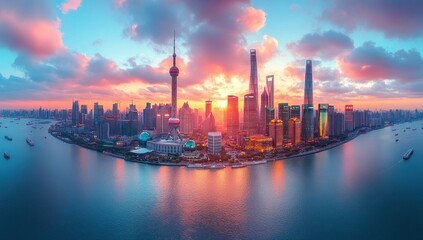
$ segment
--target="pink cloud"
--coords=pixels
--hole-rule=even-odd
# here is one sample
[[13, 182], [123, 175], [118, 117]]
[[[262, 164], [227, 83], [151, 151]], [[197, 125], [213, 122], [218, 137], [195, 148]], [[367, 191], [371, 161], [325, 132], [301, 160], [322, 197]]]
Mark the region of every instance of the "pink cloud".
[[61, 31], [59, 30], [60, 24], [60, 20], [53, 21], [42, 19], [30, 19], [16, 15], [13, 11], [0, 11], [0, 42], [13, 49], [19, 50], [23, 50], [37, 56], [44, 56], [53, 54], [59, 49], [63, 48], [62, 35]]
[[378, 47], [372, 42], [367, 42], [350, 52], [345, 56], [336, 58], [338, 65], [344, 75], [349, 78], [355, 81], [360, 81], [364, 82], [376, 80], [386, 80], [384, 79], [395, 80], [401, 82], [414, 82], [423, 78], [423, 71], [421, 67], [423, 64], [423, 58], [420, 53], [416, 49], [406, 50], [401, 50], [394, 52], [389, 52], [382, 47]]
[[61, 4], [60, 8], [63, 14], [65, 14], [69, 12], [70, 11], [74, 11], [78, 9], [80, 7], [81, 3], [82, 0], [69, 0]]
[[248, 8], [245, 8], [243, 13], [241, 14], [237, 20], [240, 23], [244, 26], [246, 30], [250, 32], [254, 32], [260, 30], [265, 24], [266, 19], [266, 15], [264, 11], [259, 9], [256, 9], [250, 6], [246, 7]]

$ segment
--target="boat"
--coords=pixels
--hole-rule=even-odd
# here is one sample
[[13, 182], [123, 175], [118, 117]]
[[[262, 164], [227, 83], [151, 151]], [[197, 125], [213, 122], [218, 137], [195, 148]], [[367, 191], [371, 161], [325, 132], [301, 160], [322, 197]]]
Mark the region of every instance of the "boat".
[[118, 158], [125, 159], [125, 156], [120, 154], [113, 153], [108, 151], [103, 151], [102, 153], [106, 155], [112, 156]]
[[31, 146], [31, 147], [36, 145], [30, 140], [32, 139], [26, 138], [26, 140], [27, 144]]
[[237, 164], [233, 164], [232, 167], [233, 168], [242, 168], [248, 166], [246, 164], [240, 163], [235, 163]]
[[408, 160], [410, 158], [414, 151], [411, 147], [408, 151], [407, 149], [407, 152], [403, 155], [403, 159], [406, 160]]
[[5, 139], [9, 141], [10, 141], [14, 140], [12, 138], [8, 136], [4, 136]]
[[267, 161], [265, 160], [261, 160], [257, 161], [253, 161], [248, 163], [248, 165], [255, 165], [267, 163]]
[[396, 139], [396, 142], [400, 141], [398, 140], [400, 139]]
[[209, 168], [209, 165], [205, 164], [197, 163], [195, 164], [189, 164], [188, 163], [187, 168], [199, 168], [204, 169]]
[[397, 136], [398, 136], [398, 132], [397, 134], [394, 135]]
[[213, 164], [211, 165], [210, 165], [209, 169], [224, 169], [225, 167], [225, 165], [223, 164]]
[[10, 159], [10, 155], [6, 153], [3, 154], [3, 155], [5, 159]]

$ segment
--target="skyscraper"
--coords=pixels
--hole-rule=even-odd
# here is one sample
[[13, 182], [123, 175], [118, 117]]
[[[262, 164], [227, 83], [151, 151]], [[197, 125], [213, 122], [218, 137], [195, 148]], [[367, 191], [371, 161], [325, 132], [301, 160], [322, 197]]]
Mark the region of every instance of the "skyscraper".
[[302, 107], [303, 114], [302, 119], [302, 137], [304, 141], [308, 141], [313, 140], [314, 136], [314, 114], [313, 99], [312, 76], [312, 61], [310, 60], [306, 60], [305, 84], [304, 95], [304, 103]]
[[335, 110], [333, 105], [329, 105], [328, 108], [328, 112], [329, 128], [329, 137], [331, 137], [335, 136]]
[[319, 111], [319, 137], [324, 139], [328, 138], [329, 134], [329, 118], [328, 113], [329, 105], [327, 104], [320, 104], [318, 105]]
[[299, 118], [293, 117], [288, 121], [289, 131], [288, 129], [289, 137], [289, 142], [294, 146], [295, 146], [301, 143], [301, 122]]
[[265, 86], [264, 89], [261, 95], [261, 99], [260, 112], [259, 133], [264, 134], [265, 134], [267, 126], [266, 121], [266, 107], [268, 106], [269, 100], [268, 94]]
[[114, 103], [113, 106], [112, 112], [113, 116], [117, 119], [119, 115], [119, 112], [118, 103]]
[[257, 66], [257, 62], [256, 49], [250, 49], [250, 75], [249, 92], [254, 94], [256, 100], [258, 100], [258, 79]]
[[72, 125], [76, 125], [79, 124], [79, 104], [77, 100], [72, 103]]
[[273, 147], [276, 148], [281, 147], [283, 144], [283, 125], [282, 120], [278, 119], [272, 119], [269, 123], [269, 136], [272, 138], [273, 142]]
[[145, 109], [143, 109], [143, 129], [149, 130], [153, 130], [155, 126], [154, 125], [154, 111], [151, 107], [151, 103], [147, 102], [146, 105]]
[[312, 75], [312, 61], [310, 60], [306, 60], [306, 65], [305, 80], [304, 99], [304, 104], [309, 104], [313, 105], [313, 94]]
[[282, 120], [283, 124], [283, 137], [285, 140], [288, 139], [288, 121], [290, 118], [290, 109], [288, 103], [279, 103], [278, 106], [278, 118]]
[[353, 105], [345, 105], [345, 131], [353, 131], [354, 129], [353, 109]]
[[168, 121], [170, 131], [167, 137], [167, 139], [171, 138], [176, 141], [176, 140], [180, 140], [182, 141], [179, 130], [180, 121], [177, 117], [176, 115], [177, 109], [177, 78], [179, 74], [179, 70], [176, 64], [175, 42], [175, 34], [174, 36], [173, 57], [173, 66], [169, 69], [169, 73], [172, 78], [172, 101], [171, 116]]
[[206, 102], [205, 100], [205, 118], [207, 118], [209, 114], [213, 113], [212, 112], [212, 102], [211, 100], [207, 100]]
[[269, 75], [267, 76], [266, 77], [266, 86], [268, 94], [269, 101], [268, 102], [268, 106], [272, 108], [275, 108], [274, 103], [274, 75]]
[[180, 129], [181, 133], [187, 134], [191, 134], [193, 133], [195, 117], [194, 111], [190, 108], [188, 102], [184, 102], [183, 106], [179, 110], [179, 117], [181, 122]]
[[257, 104], [257, 100], [255, 97], [254, 93], [250, 93], [245, 95], [244, 96], [244, 129], [247, 133], [247, 135], [251, 135], [259, 133], [258, 132], [258, 120], [257, 107], [256, 109]]
[[301, 114], [301, 109], [300, 105], [292, 105], [290, 109], [290, 118], [297, 117], [295, 118], [301, 119], [300, 114], [301, 116], [300, 112]]
[[265, 117], [266, 115], [265, 122], [265, 135], [268, 136], [269, 136], [269, 124], [271, 120], [275, 119], [275, 112], [274, 108], [268, 107], [268, 105], [265, 109]]
[[227, 127], [227, 132], [228, 136], [234, 137], [238, 134], [239, 128], [239, 121], [238, 102], [238, 97], [233, 95], [228, 95], [227, 104], [227, 121], [226, 119]]

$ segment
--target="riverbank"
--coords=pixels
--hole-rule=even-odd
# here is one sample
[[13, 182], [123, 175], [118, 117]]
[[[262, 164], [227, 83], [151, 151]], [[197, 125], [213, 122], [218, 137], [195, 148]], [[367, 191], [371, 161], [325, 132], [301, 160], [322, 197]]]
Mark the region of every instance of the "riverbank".
[[[280, 160], [284, 160], [296, 158], [321, 152], [334, 148], [350, 141], [354, 139], [358, 136], [364, 133], [374, 131], [370, 129], [366, 129], [366, 131], [362, 132], [359, 130], [349, 134], [348, 138], [344, 140], [330, 144], [324, 147], [318, 148], [292, 155], [282, 154], [277, 155], [271, 158], [264, 158], [259, 161], [247, 160], [243, 160], [235, 162], [214, 162], [202, 163], [203, 167], [194, 167], [197, 168], [209, 168], [216, 164], [221, 164], [225, 166], [239, 165], [239, 164], [247, 166], [251, 165], [255, 165]], [[105, 155], [123, 159], [127, 161], [152, 165], [165, 166], [175, 166], [182, 167], [180, 166], [188, 167], [193, 162], [185, 161], [174, 162], [164, 161], [149, 161], [142, 157], [134, 155], [129, 152], [126, 154], [117, 154], [112, 151], [108, 150], [103, 146], [99, 146], [88, 144], [83, 144], [79, 141], [75, 141], [66, 137], [60, 137], [56, 134], [50, 133], [50, 134], [57, 139], [70, 144], [75, 144], [82, 147], [99, 152]]]

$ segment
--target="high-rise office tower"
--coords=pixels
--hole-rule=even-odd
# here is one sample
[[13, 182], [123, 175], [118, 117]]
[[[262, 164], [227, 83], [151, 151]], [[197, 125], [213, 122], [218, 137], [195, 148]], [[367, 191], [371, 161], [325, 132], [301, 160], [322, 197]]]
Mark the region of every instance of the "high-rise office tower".
[[72, 125], [76, 125], [79, 124], [79, 104], [77, 100], [72, 103]]
[[154, 121], [154, 115], [155, 117], [154, 111], [151, 106], [151, 103], [147, 102], [146, 105], [146, 106], [143, 110], [143, 129], [149, 130], [153, 130], [155, 128]]
[[244, 95], [244, 122], [243, 120], [244, 126], [244, 131], [246, 131], [247, 135], [251, 135], [259, 133], [258, 132], [258, 120], [257, 107], [256, 109], [257, 104], [257, 100], [255, 97], [254, 93], [252, 93]]
[[81, 105], [81, 116], [80, 120], [82, 121], [79, 121], [83, 124], [85, 124], [85, 120], [86, 122], [88, 112], [87, 105]]
[[172, 78], [172, 103], [171, 116], [168, 121], [170, 131], [167, 137], [167, 139], [171, 138], [175, 141], [178, 140], [182, 141], [179, 130], [180, 120], [176, 117], [177, 111], [177, 78], [179, 74], [179, 70], [176, 64], [175, 42], [175, 34], [174, 36], [173, 57], [173, 66], [169, 69], [169, 73]]
[[118, 118], [119, 112], [118, 103], [114, 103], [112, 107], [112, 113], [115, 118]]
[[138, 125], [139, 127], [138, 120], [138, 112], [135, 104], [130, 104], [128, 115], [129, 125], [129, 136], [137, 135], [138, 133]]
[[294, 146], [295, 146], [301, 143], [301, 122], [299, 118], [293, 117], [288, 121], [289, 131], [288, 129], [289, 137], [289, 142]]
[[353, 105], [345, 105], [345, 131], [350, 132], [348, 131], [353, 131], [354, 129], [353, 109]]
[[267, 124], [266, 123], [266, 107], [268, 106], [269, 100], [268, 94], [265, 86], [264, 89], [261, 95], [260, 115], [260, 120], [259, 133], [264, 134], [266, 133]]
[[[290, 108], [288, 104], [289, 103], [279, 103], [278, 106], [278, 118], [282, 120], [283, 124], [283, 136], [284, 140], [287, 140], [288, 138], [288, 122], [290, 118]], [[299, 114], [299, 111], [298, 112]]]
[[269, 124], [271, 120], [275, 119], [275, 112], [274, 108], [268, 107], [268, 105], [265, 109], [265, 117], [266, 115], [265, 122], [265, 133], [263, 133], [267, 136], [269, 136]]
[[320, 104], [318, 105], [319, 111], [319, 133], [319, 137], [325, 139], [329, 137], [329, 116], [328, 112], [329, 106], [328, 104]]
[[281, 147], [283, 144], [283, 125], [282, 120], [278, 119], [272, 119], [269, 123], [269, 137], [271, 137], [273, 142], [273, 147], [276, 148]]
[[292, 105], [290, 108], [290, 118], [296, 117], [297, 118], [301, 119], [301, 106], [299, 105]]
[[302, 137], [304, 141], [308, 141], [313, 140], [314, 136], [314, 115], [313, 98], [312, 75], [312, 61], [310, 60], [306, 60], [305, 84], [304, 95], [304, 103], [302, 106], [303, 115], [302, 118]]
[[205, 100], [205, 118], [209, 117], [207, 116], [210, 115], [212, 112], [212, 102], [211, 100], [207, 100], [206, 102]]
[[345, 117], [343, 113], [335, 113], [335, 124], [334, 135], [337, 136], [341, 135], [345, 133]]
[[250, 78], [249, 89], [249, 93], [254, 93], [256, 100], [258, 99], [258, 81], [257, 62], [256, 49], [250, 49]]
[[188, 134], [192, 134], [193, 132], [194, 127], [195, 115], [194, 111], [190, 108], [188, 102], [184, 102], [183, 106], [179, 110], [179, 117], [181, 122], [180, 129], [181, 133]]
[[333, 105], [329, 105], [328, 108], [328, 113], [329, 129], [329, 137], [331, 137], [335, 136], [335, 110]]
[[227, 104], [227, 115], [226, 119], [227, 127], [227, 135], [235, 138], [239, 131], [239, 121], [238, 102], [238, 97], [233, 95], [228, 95]]
[[274, 75], [270, 75], [266, 76], [266, 86], [268, 93], [268, 99], [269, 97], [268, 103], [269, 101], [268, 106], [272, 108], [275, 108], [274, 103]]
[[94, 102], [93, 113], [93, 117], [94, 123], [95, 125], [97, 121], [98, 123], [99, 117], [99, 105], [97, 101], [95, 104]]
[[168, 123], [170, 118], [171, 106], [167, 105], [160, 105], [157, 107], [156, 122], [156, 132], [157, 134], [161, 134], [168, 133], [170, 129], [169, 128], [169, 123]]

